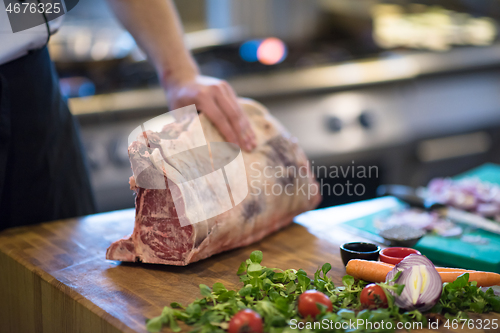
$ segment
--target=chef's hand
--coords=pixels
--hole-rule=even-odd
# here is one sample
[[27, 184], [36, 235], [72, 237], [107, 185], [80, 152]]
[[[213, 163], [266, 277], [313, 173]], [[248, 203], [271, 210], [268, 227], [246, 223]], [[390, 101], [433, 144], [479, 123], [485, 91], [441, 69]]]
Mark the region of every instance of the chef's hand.
[[256, 145], [255, 135], [250, 125], [248, 117], [242, 110], [237, 101], [237, 97], [231, 86], [225, 81], [216, 78], [198, 75], [193, 79], [185, 81], [167, 84], [165, 88], [170, 109], [177, 109], [188, 105], [195, 104], [198, 111], [203, 112], [221, 133], [227, 141], [237, 144], [243, 149], [247, 151], [252, 151]]

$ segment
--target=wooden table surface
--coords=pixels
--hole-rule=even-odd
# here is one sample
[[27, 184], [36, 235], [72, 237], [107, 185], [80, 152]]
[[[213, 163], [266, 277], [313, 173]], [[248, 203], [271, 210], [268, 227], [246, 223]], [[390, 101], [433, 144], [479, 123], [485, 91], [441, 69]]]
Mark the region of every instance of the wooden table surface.
[[[216, 282], [223, 282], [227, 288], [241, 288], [239, 280], [235, 273], [241, 262], [249, 257], [251, 252], [258, 249], [264, 253], [263, 265], [272, 267], [304, 269], [311, 275], [322, 263], [329, 262], [334, 266], [331, 275], [335, 283], [340, 283], [345, 271], [339, 256], [339, 244], [346, 241], [363, 240], [361, 237], [346, 233], [337, 227], [324, 225], [320, 228], [307, 227], [297, 224], [293, 224], [253, 245], [214, 256], [206, 260], [183, 267], [128, 263], [121, 263], [105, 260], [105, 251], [112, 241], [131, 233], [133, 227], [134, 209], [77, 218], [6, 230], [0, 233], [0, 332], [91, 332], [145, 332], [145, 319], [160, 314], [163, 306], [175, 301], [186, 304], [200, 297], [198, 285], [202, 283], [210, 286]], [[480, 318], [500, 318], [499, 314], [488, 314]], [[469, 330], [465, 332], [484, 332], [481, 330]], [[440, 331], [448, 332], [441, 327]]]

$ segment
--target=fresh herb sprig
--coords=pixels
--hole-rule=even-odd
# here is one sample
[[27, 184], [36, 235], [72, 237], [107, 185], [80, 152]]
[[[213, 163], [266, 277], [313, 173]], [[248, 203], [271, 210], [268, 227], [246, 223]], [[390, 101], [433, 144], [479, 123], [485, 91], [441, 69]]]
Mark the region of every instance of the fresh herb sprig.
[[[201, 297], [185, 307], [178, 303], [173, 303], [164, 308], [160, 316], [147, 320], [146, 327], [149, 332], [159, 332], [165, 325], [175, 332], [181, 331], [178, 320], [192, 326], [191, 332], [202, 333], [221, 333], [227, 330], [230, 319], [240, 310], [249, 308], [259, 313], [264, 321], [264, 331], [272, 333], [285, 333], [296, 332], [290, 326], [292, 322], [306, 321], [297, 313], [297, 299], [305, 290], [314, 289], [325, 293], [333, 303], [333, 312], [322, 312], [315, 320], [321, 322], [326, 319], [330, 323], [357, 321], [361, 318], [366, 325], [348, 332], [365, 332], [369, 333], [394, 332], [395, 329], [368, 329], [368, 322], [391, 322], [395, 328], [397, 322], [422, 322], [425, 328], [427, 321], [426, 317], [419, 311], [404, 312], [394, 305], [394, 297], [387, 291], [388, 308], [364, 309], [359, 299], [361, 292], [368, 282], [357, 280], [347, 274], [342, 280], [342, 285], [336, 286], [328, 275], [332, 267], [328, 262], [317, 270], [311, 280], [304, 270], [269, 268], [261, 265], [263, 256], [261, 251], [254, 251], [246, 261], [242, 262], [237, 272], [243, 285], [240, 290], [229, 290], [221, 283], [216, 283], [211, 287], [200, 284]], [[444, 313], [448, 318], [464, 316], [466, 310], [480, 313], [491, 311], [500, 312], [500, 297], [494, 295], [493, 290], [483, 291], [473, 282], [468, 282], [468, 274], [464, 274], [452, 283], [444, 284], [443, 293], [439, 302], [430, 312]], [[385, 291], [391, 290], [399, 294], [405, 286], [378, 283]], [[327, 332], [328, 329], [307, 324], [302, 332]], [[345, 332], [339, 329], [334, 332]]]
[[479, 287], [475, 281], [469, 282], [469, 273], [465, 273], [457, 278], [454, 282], [443, 284], [443, 290], [439, 302], [431, 310], [431, 312], [444, 314], [445, 317], [449, 319], [456, 318], [468, 318], [467, 312], [484, 313], [492, 311], [496, 312], [500, 312], [500, 297], [494, 294], [494, 290], [490, 288], [484, 291]]

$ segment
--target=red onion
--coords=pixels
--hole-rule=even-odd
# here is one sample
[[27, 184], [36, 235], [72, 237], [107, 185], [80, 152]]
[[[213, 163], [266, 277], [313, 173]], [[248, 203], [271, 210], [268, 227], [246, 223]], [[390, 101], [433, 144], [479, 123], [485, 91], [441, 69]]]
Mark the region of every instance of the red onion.
[[376, 219], [374, 222], [375, 227], [383, 230], [398, 226], [409, 227], [431, 231], [433, 231], [443, 237], [454, 237], [460, 235], [462, 232], [462, 228], [450, 221], [439, 217], [438, 213], [432, 212], [428, 212], [416, 209], [407, 209], [402, 211], [396, 212], [385, 219]]
[[427, 200], [438, 202], [475, 213], [479, 214], [486, 217], [493, 217], [500, 213], [500, 185], [479, 180], [478, 178], [466, 178], [458, 180], [454, 180], [447, 178], [438, 178], [433, 180], [428, 184], [426, 196]]
[[[391, 294], [395, 297], [395, 304], [401, 308], [407, 310], [413, 310], [426, 311], [431, 309], [438, 301], [441, 295], [442, 289], [442, 281], [440, 276], [431, 261], [422, 255], [412, 254], [405, 258], [399, 263], [387, 274], [386, 281], [390, 286], [394, 284], [405, 285], [401, 294], [399, 296], [391, 290]], [[399, 271], [401, 273], [397, 279], [393, 281]]]

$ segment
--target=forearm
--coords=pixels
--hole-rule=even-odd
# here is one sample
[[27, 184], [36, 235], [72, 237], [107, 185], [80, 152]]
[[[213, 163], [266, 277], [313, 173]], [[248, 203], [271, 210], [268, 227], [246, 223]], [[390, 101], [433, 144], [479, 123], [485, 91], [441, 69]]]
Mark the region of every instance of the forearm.
[[203, 112], [215, 125], [228, 142], [232, 142], [249, 151], [256, 146], [255, 135], [250, 125], [248, 118], [239, 105], [235, 93], [228, 83], [214, 78], [202, 77], [194, 60], [184, 43], [182, 28], [172, 0], [107, 0], [120, 21], [135, 39], [138, 44], [146, 53], [150, 60], [155, 66], [162, 84], [166, 91], [169, 108], [175, 109], [189, 105], [195, 104], [198, 111]]
[[200, 73], [194, 60], [184, 44], [182, 28], [172, 0], [108, 0], [109, 4], [120, 21], [135, 39], [138, 44], [148, 57], [155, 67], [162, 84], [166, 87], [172, 84], [176, 84], [192, 80]]

